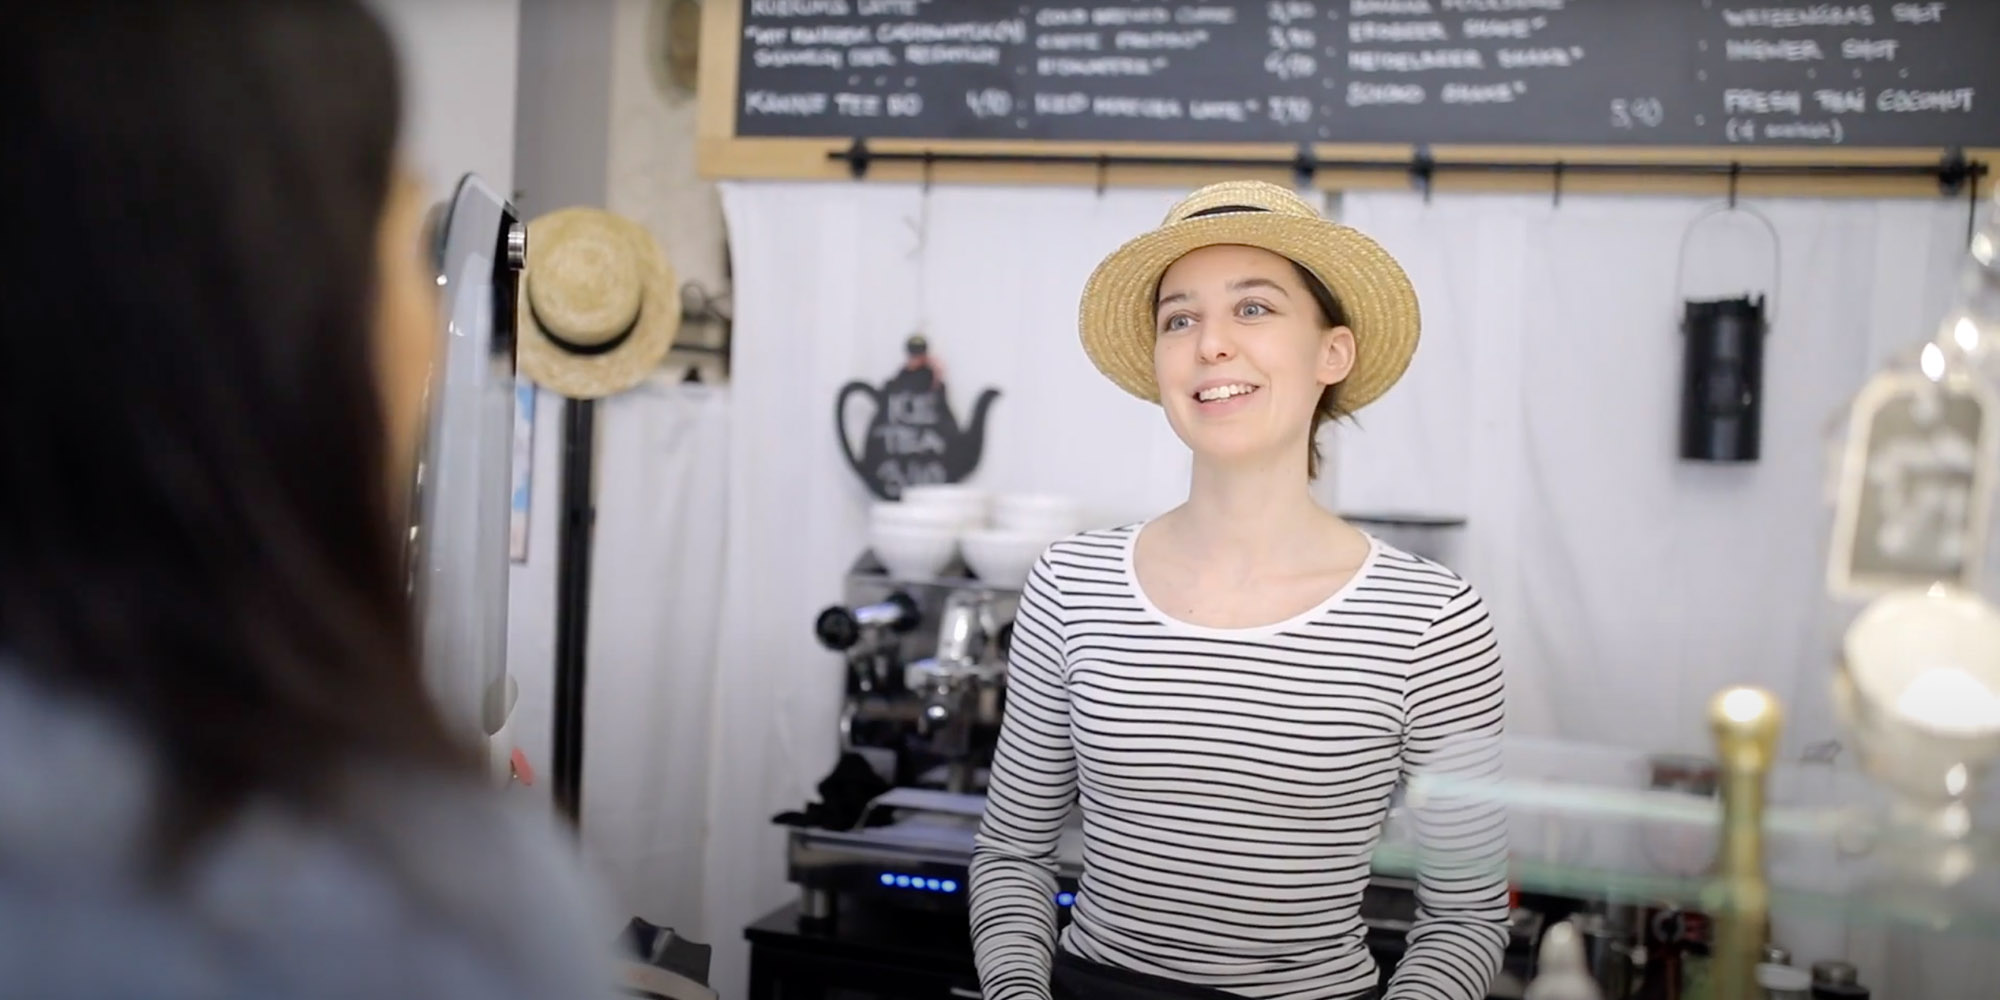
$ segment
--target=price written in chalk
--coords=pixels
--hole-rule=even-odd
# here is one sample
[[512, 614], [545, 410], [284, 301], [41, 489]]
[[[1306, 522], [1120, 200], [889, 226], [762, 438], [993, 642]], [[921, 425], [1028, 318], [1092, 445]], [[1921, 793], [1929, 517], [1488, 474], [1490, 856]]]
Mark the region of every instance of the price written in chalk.
[[1297, 0], [1285, 0], [1285, 2], [1270, 2], [1267, 7], [1267, 19], [1274, 24], [1283, 25], [1314, 20], [1319, 16], [1316, 3]]
[[1278, 124], [1301, 124], [1310, 122], [1314, 114], [1314, 107], [1311, 98], [1296, 96], [1273, 95], [1268, 99], [1267, 108], [1270, 119]]
[[1656, 98], [1614, 98], [1610, 103], [1610, 120], [1613, 127], [1621, 129], [1646, 128], [1656, 128], [1665, 120], [1665, 110], [1662, 102]]
[[989, 88], [981, 90], [969, 91], [965, 94], [966, 105], [977, 118], [1005, 117], [1012, 113], [1013, 105], [1013, 96], [1007, 91], [995, 88]]
[[1317, 38], [1313, 29], [1298, 27], [1273, 27], [1269, 29], [1270, 46], [1276, 50], [1313, 50], [1317, 45]]
[[1272, 51], [1264, 58], [1264, 67], [1267, 72], [1279, 79], [1287, 81], [1314, 78], [1318, 71], [1318, 63], [1314, 56], [1307, 52], [1295, 51]]

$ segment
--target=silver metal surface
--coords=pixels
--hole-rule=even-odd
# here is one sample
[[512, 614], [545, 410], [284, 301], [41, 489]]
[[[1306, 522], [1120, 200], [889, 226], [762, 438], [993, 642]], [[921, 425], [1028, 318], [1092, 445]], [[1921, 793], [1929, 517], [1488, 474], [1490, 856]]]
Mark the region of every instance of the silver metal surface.
[[[890, 812], [890, 821], [882, 825], [861, 825], [849, 831], [802, 827], [788, 831], [789, 862], [794, 871], [825, 865], [863, 861], [891, 866], [911, 862], [969, 865], [977, 828], [984, 809], [984, 796], [917, 788], [893, 788], [872, 800], [864, 816], [871, 820]], [[1073, 878], [1082, 873], [1082, 836], [1079, 821], [1071, 821], [1060, 836], [1056, 853], [1058, 874]]]
[[975, 664], [982, 658], [992, 634], [990, 604], [978, 591], [958, 591], [948, 596], [938, 624], [936, 659], [957, 666]]
[[418, 621], [426, 679], [448, 723], [469, 738], [497, 733], [511, 708], [506, 672], [509, 516], [515, 377], [518, 218], [513, 207], [474, 174], [464, 176], [438, 216], [434, 248], [440, 294], [439, 361], [430, 378], [427, 421], [412, 488], [407, 555], [410, 593]]
[[510, 223], [507, 233], [507, 263], [515, 272], [525, 269], [527, 250], [526, 228], [518, 222]]
[[856, 622], [864, 628], [893, 628], [901, 623], [905, 613], [903, 605], [897, 602], [887, 600], [853, 609], [853, 615]]
[[[997, 731], [1004, 704], [1006, 635], [1019, 600], [1019, 592], [955, 578], [926, 581], [896, 581], [876, 571], [865, 555], [847, 577], [842, 607], [860, 630], [858, 641], [845, 649], [849, 684], [838, 727], [843, 751], [869, 745], [903, 749], [909, 736], [927, 752], [944, 758], [944, 780], [950, 791], [973, 792]], [[905, 621], [905, 607], [915, 609], [915, 620]]]

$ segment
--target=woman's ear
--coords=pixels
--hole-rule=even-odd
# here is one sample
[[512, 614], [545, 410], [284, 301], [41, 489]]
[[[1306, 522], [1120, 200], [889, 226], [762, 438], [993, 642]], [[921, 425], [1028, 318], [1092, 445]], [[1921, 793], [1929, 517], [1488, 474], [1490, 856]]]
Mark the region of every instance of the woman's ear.
[[1323, 331], [1316, 374], [1319, 382], [1324, 385], [1332, 385], [1342, 382], [1352, 370], [1356, 357], [1356, 346], [1353, 332], [1349, 327], [1342, 325]]

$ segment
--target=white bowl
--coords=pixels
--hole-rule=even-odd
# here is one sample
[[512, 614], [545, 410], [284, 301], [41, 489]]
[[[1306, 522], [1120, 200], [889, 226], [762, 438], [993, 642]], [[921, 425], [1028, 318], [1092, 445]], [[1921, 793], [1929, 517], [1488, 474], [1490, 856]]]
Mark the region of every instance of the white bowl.
[[1082, 519], [1080, 512], [1065, 513], [1052, 512], [1023, 512], [995, 518], [993, 527], [1016, 533], [1037, 535], [1051, 541], [1081, 531]]
[[1019, 534], [1036, 536], [1048, 541], [1053, 541], [1075, 533], [1079, 530], [1080, 518], [1051, 515], [1030, 515], [994, 520], [993, 528]]
[[963, 483], [946, 484], [917, 484], [904, 487], [901, 493], [902, 501], [912, 503], [976, 503], [982, 507], [990, 502], [991, 494], [986, 490]]
[[1074, 515], [1079, 506], [1076, 500], [1064, 495], [1040, 493], [999, 494], [991, 501], [995, 518], [1013, 515], [1032, 515], [1036, 513]]
[[1077, 532], [1082, 519], [1080, 505], [1069, 497], [1045, 494], [1016, 494], [997, 497], [992, 506], [992, 522], [995, 527], [1020, 533], [1040, 535], [1050, 541]]
[[983, 529], [966, 532], [959, 540], [966, 564], [983, 583], [996, 587], [1019, 588], [1025, 584], [1036, 560], [1047, 546], [1049, 540], [1036, 535], [997, 529]]
[[954, 532], [965, 527], [965, 519], [961, 511], [940, 505], [914, 505], [891, 501], [875, 502], [871, 507], [869, 522], [871, 526], [932, 528]]
[[938, 577], [958, 552], [957, 530], [951, 526], [872, 524], [869, 530], [870, 549], [895, 579], [922, 580]]
[[951, 511], [961, 525], [984, 526], [988, 514], [990, 498], [985, 491], [960, 484], [929, 484], [906, 487], [902, 492], [901, 502], [912, 507]]

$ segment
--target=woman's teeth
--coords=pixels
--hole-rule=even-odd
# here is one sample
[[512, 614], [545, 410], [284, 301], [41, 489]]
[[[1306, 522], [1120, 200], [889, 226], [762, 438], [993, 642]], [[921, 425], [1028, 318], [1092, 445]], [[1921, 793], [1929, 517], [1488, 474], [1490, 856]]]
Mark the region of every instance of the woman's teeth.
[[1214, 387], [1204, 390], [1196, 394], [1197, 400], [1203, 402], [1212, 402], [1250, 393], [1256, 391], [1257, 387], [1246, 384], [1234, 384]]

